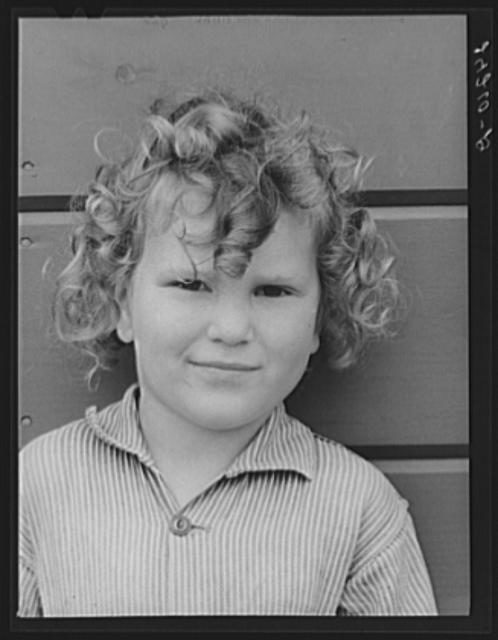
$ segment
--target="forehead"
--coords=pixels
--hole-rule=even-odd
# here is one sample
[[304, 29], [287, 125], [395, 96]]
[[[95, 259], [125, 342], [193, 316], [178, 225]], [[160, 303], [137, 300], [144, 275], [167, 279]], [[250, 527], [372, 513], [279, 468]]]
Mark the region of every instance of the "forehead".
[[[163, 258], [167, 259], [168, 254], [174, 256], [180, 248], [184, 254], [186, 249], [195, 262], [206, 263], [213, 254], [215, 246], [209, 242], [218, 215], [213, 202], [214, 187], [210, 179], [201, 173], [196, 173], [190, 178], [184, 178], [168, 173], [161, 176], [152, 191], [148, 201], [148, 231], [145, 246], [146, 254], [152, 247], [163, 245], [165, 253]], [[312, 213], [294, 210], [279, 204], [279, 216], [273, 230], [264, 242], [251, 253], [256, 256], [268, 263], [270, 259], [274, 264], [278, 257], [282, 262], [289, 261], [296, 264], [306, 253], [306, 258], [315, 258], [316, 228]], [[243, 229], [243, 220], [239, 223]]]
[[152, 190], [147, 202], [147, 227], [151, 236], [167, 231], [173, 222], [180, 220], [199, 226], [203, 221], [207, 229], [209, 222], [213, 223], [213, 214], [210, 210], [213, 198], [213, 186], [209, 178], [200, 173], [196, 173], [190, 178], [182, 178], [171, 173], [166, 173], [161, 176]]
[[[282, 213], [269, 237], [258, 247], [253, 250], [251, 259], [242, 278], [232, 278], [219, 271], [215, 264], [215, 247], [208, 243], [185, 243], [178, 232], [178, 227], [175, 222], [165, 231], [156, 235], [151, 235], [147, 238], [143, 255], [137, 270], [143, 274], [176, 274], [183, 277], [193, 277], [192, 270], [194, 266], [198, 276], [229, 278], [235, 282], [246, 279], [282, 278], [305, 282], [316, 273], [317, 266], [315, 246], [310, 227], [289, 213]], [[194, 218], [186, 224], [187, 233], [191, 236], [202, 235], [203, 229], [199, 229], [198, 221]]]

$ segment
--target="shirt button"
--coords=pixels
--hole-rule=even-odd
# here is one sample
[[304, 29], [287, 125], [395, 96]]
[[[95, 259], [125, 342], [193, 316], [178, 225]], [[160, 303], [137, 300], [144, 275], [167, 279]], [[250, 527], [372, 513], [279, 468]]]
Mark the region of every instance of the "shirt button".
[[189, 533], [192, 528], [192, 525], [189, 519], [183, 515], [181, 515], [173, 518], [170, 524], [170, 529], [172, 533], [179, 536], [183, 536]]

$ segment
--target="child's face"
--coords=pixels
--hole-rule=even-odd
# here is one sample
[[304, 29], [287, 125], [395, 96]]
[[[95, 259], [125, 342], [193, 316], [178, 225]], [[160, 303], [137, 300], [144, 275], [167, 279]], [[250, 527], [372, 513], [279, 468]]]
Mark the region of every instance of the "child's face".
[[[118, 326], [118, 333], [124, 341], [134, 341], [141, 402], [152, 402], [165, 420], [169, 416], [195, 427], [213, 430], [231, 430], [260, 422], [294, 389], [304, 372], [311, 354], [317, 350], [319, 342], [315, 327], [320, 291], [313, 238], [310, 226], [284, 210], [272, 234], [254, 253], [246, 272], [241, 278], [233, 278], [213, 268], [213, 247], [189, 245], [185, 247], [198, 268], [197, 280], [188, 285], [181, 282], [193, 279], [192, 267], [184, 247], [175, 232], [175, 222], [166, 232], [146, 237], [143, 255], [134, 273]], [[212, 222], [213, 214], [208, 212], [202, 216], [190, 215], [181, 217], [188, 234], [203, 233]], [[206, 205], [198, 192], [190, 191], [185, 204], [194, 213]]]

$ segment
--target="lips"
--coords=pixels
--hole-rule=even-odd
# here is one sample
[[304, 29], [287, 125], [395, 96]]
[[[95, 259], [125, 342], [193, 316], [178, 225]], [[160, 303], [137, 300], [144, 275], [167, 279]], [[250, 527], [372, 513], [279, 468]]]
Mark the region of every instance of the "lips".
[[261, 367], [254, 365], [250, 365], [243, 363], [236, 362], [216, 361], [193, 361], [193, 360], [189, 363], [195, 366], [210, 369], [215, 369], [225, 371], [232, 371], [244, 372], [256, 371]]

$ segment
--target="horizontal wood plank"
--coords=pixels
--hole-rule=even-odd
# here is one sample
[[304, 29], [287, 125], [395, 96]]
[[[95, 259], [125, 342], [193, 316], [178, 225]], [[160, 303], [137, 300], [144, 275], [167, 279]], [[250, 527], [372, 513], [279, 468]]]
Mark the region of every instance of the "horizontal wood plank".
[[[350, 372], [330, 372], [319, 353], [300, 388], [287, 401], [290, 411], [318, 431], [353, 447], [456, 445], [465, 445], [468, 441], [468, 406], [466, 300], [466, 221], [458, 215], [455, 219], [430, 216], [402, 221], [402, 210], [395, 220], [379, 220], [379, 225], [393, 237], [400, 254], [400, 275], [412, 295], [411, 309], [397, 339], [373, 346], [364, 362]], [[51, 328], [49, 304], [52, 295], [54, 278], [67, 259], [68, 226], [52, 223], [59, 214], [44, 214], [52, 224], [33, 224], [32, 213], [21, 215], [20, 237], [26, 239], [20, 248], [20, 416], [30, 417], [23, 422], [30, 425], [22, 430], [22, 442], [82, 415], [84, 408], [92, 403], [101, 406], [119, 398], [123, 390], [135, 377], [132, 349], [123, 349], [120, 362], [114, 371], [103, 373], [101, 387], [95, 392], [88, 390], [83, 380], [84, 370], [77, 355], [57, 342]]]
[[467, 156], [466, 17], [462, 15], [353, 16], [243, 16], [209, 20], [192, 17], [160, 19], [149, 18], [93, 20], [23, 19], [20, 30], [20, 139], [19, 160], [21, 196], [75, 193], [92, 177], [99, 160], [93, 149], [93, 137], [105, 127], [108, 133], [99, 140], [102, 150], [109, 155], [119, 155], [130, 145], [126, 137], [118, 135], [118, 130], [134, 137], [140, 120], [157, 98], [208, 84], [228, 86], [244, 94], [255, 91], [272, 96], [294, 115], [305, 108], [317, 122], [331, 127], [340, 139], [375, 160], [364, 188], [371, 190], [465, 189], [467, 185]]

